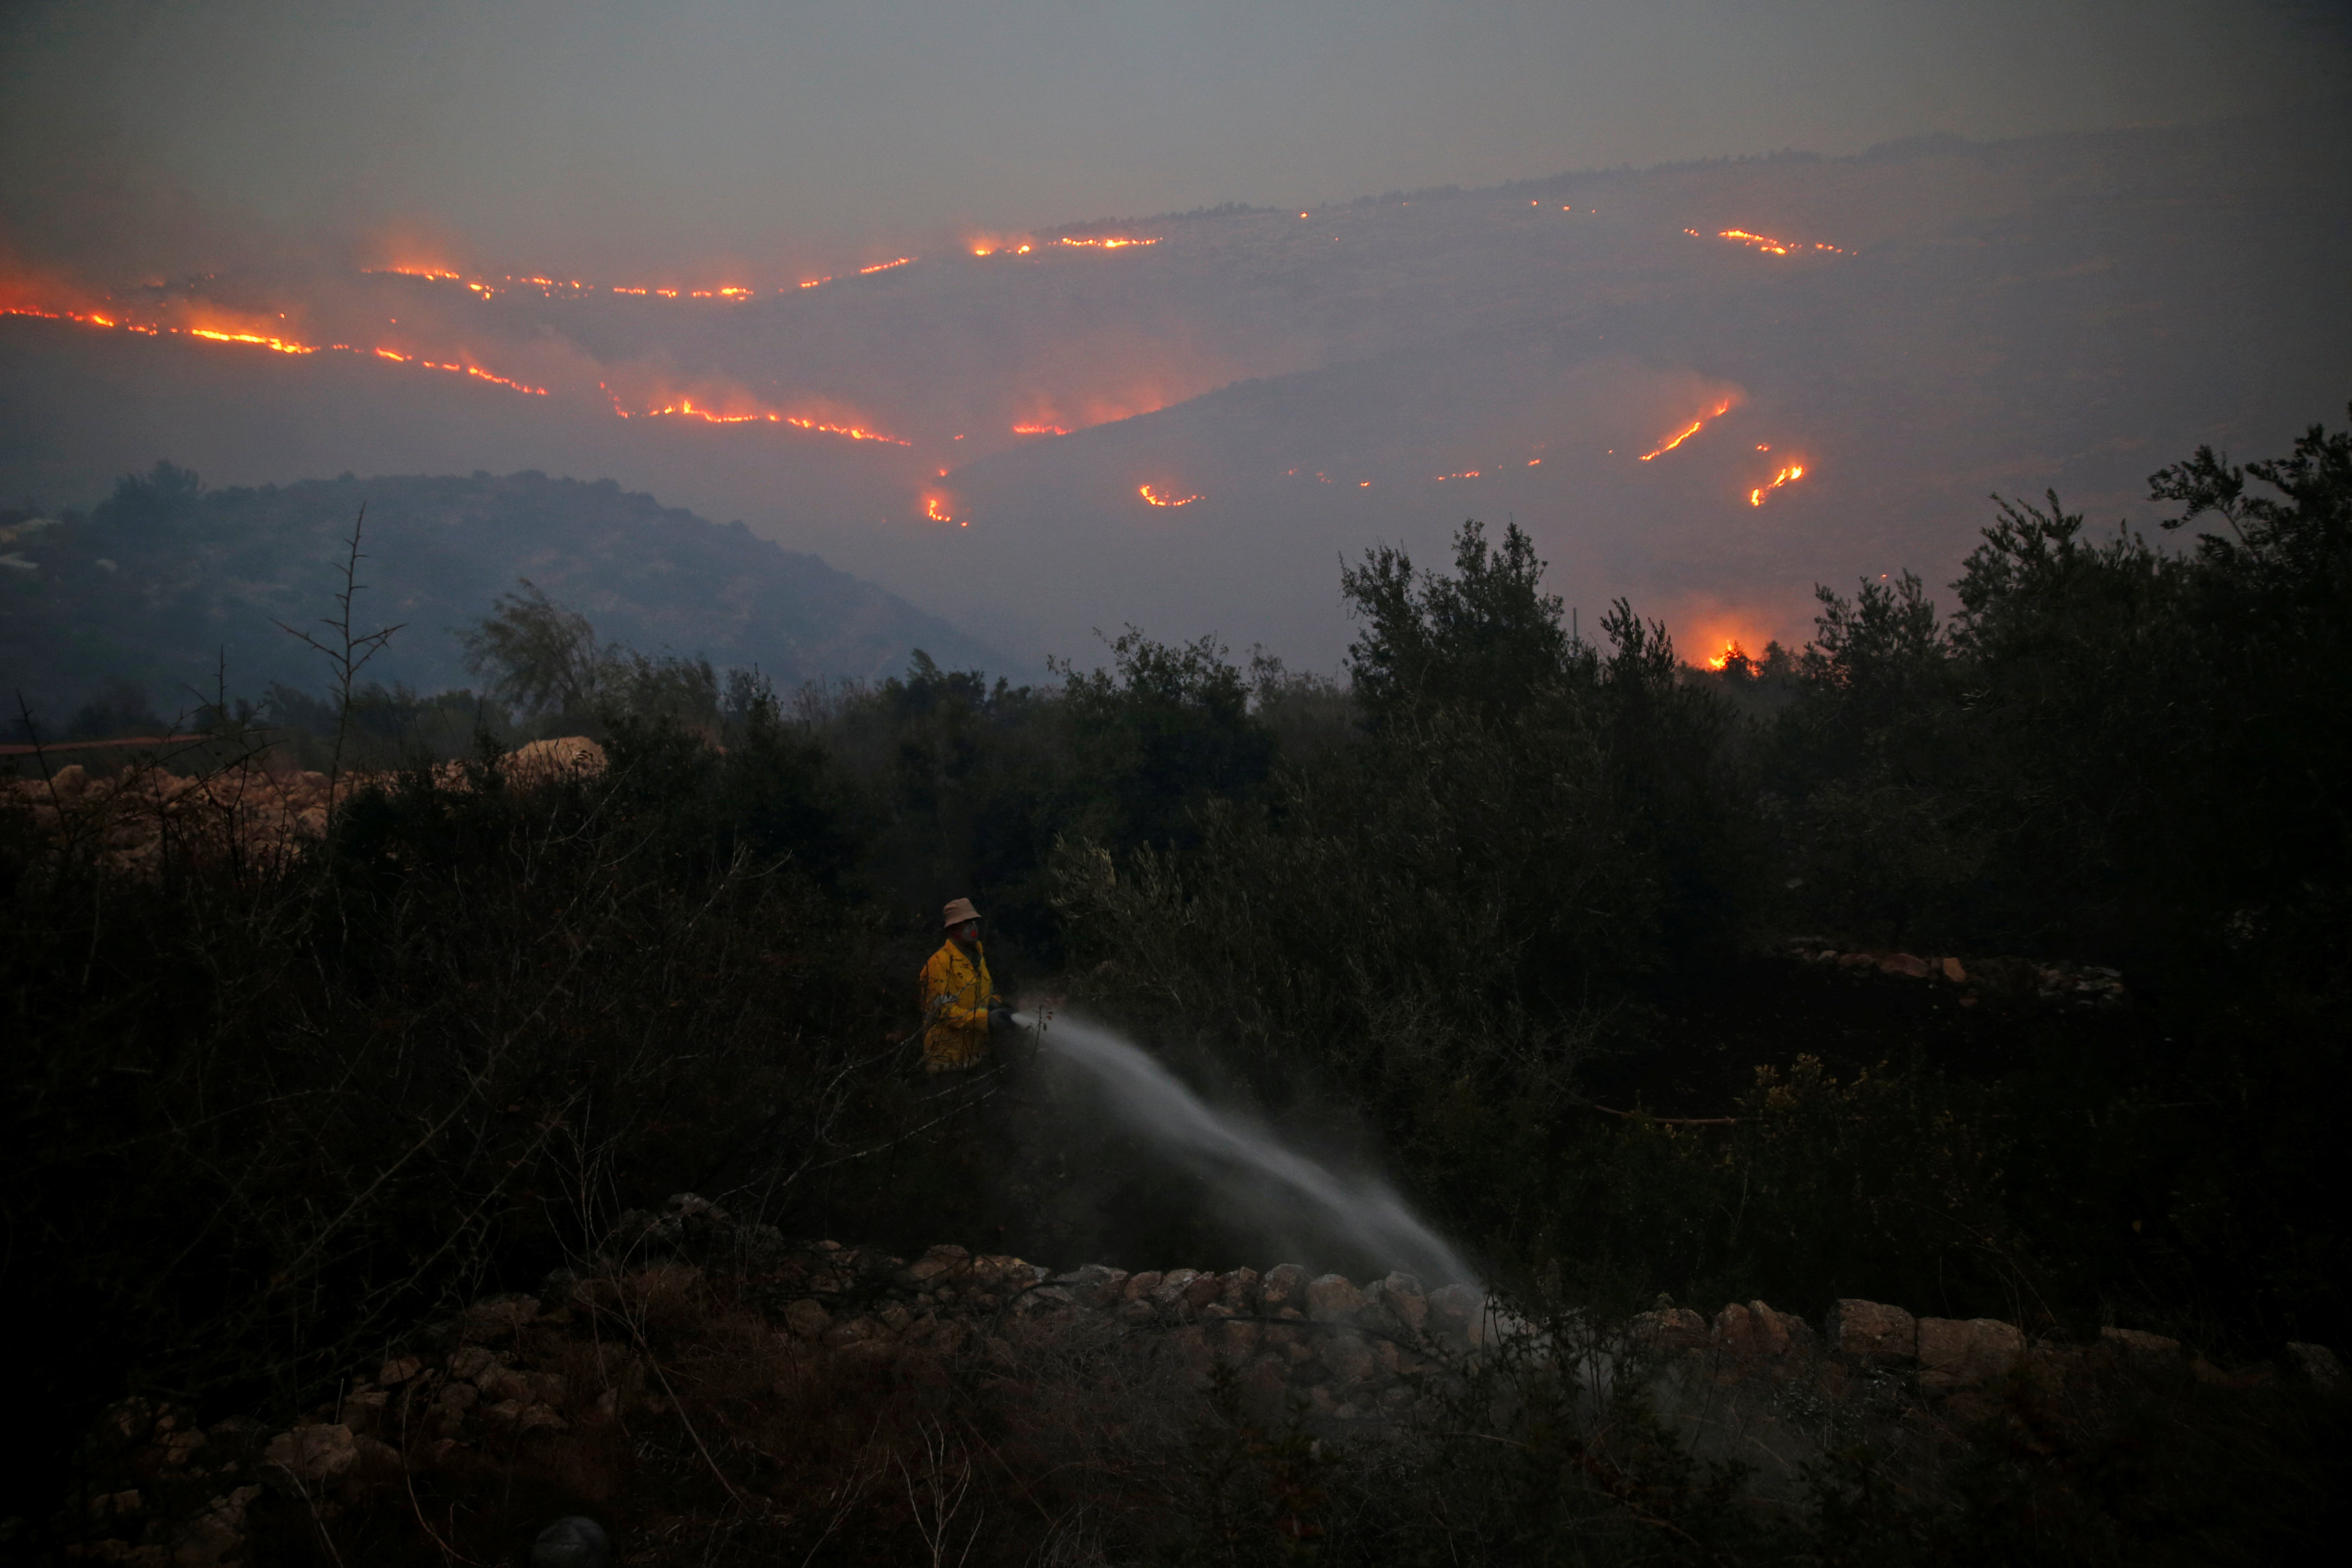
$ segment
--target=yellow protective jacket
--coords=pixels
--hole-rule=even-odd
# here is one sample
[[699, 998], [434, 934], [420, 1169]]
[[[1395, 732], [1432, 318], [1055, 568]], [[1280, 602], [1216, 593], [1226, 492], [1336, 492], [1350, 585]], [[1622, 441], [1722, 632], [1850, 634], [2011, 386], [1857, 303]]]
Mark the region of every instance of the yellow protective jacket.
[[927, 1026], [922, 1044], [925, 1067], [937, 1070], [974, 1065], [989, 1053], [989, 1008], [999, 1002], [980, 944], [968, 955], [950, 939], [929, 959], [922, 972], [920, 984], [921, 1008]]

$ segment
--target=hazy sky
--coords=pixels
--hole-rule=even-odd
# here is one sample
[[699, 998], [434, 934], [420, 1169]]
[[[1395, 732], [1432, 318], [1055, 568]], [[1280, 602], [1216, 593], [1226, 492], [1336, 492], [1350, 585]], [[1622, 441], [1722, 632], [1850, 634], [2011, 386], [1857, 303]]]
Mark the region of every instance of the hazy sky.
[[0, 20], [0, 239], [23, 257], [123, 272], [233, 265], [304, 245], [383, 255], [387, 246], [479, 267], [746, 274], [748, 283], [881, 255], [961, 226], [1012, 227], [1237, 202], [1303, 205], [1396, 189], [1800, 147], [1833, 154], [1933, 131], [1993, 138], [2060, 129], [2203, 119], [2329, 89], [2347, 67], [2341, 5], [2292, 0], [708, 0], [693, 3], [173, 0], [17, 1]]

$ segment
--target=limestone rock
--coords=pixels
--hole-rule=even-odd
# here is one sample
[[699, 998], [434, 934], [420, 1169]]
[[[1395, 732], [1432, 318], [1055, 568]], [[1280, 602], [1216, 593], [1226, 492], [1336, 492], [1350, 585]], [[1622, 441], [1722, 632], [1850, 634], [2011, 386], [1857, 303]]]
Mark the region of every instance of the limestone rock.
[[1916, 1321], [1917, 1358], [1922, 1369], [1921, 1382], [1929, 1386], [1960, 1386], [1990, 1381], [2011, 1371], [2024, 1355], [2025, 1344], [2021, 1331], [2015, 1325], [1991, 1319], [1957, 1320], [1921, 1318]]
[[969, 1265], [970, 1255], [966, 1249], [950, 1244], [943, 1244], [928, 1249], [906, 1271], [908, 1278], [919, 1288], [926, 1287], [935, 1281], [966, 1271]]
[[832, 1325], [831, 1315], [822, 1304], [814, 1299], [803, 1299], [792, 1302], [784, 1311], [783, 1317], [787, 1329], [803, 1339], [813, 1341], [820, 1339]]
[[1318, 1357], [1331, 1373], [1334, 1382], [1343, 1389], [1361, 1384], [1371, 1376], [1377, 1365], [1373, 1354], [1362, 1339], [1352, 1333], [1335, 1333], [1328, 1336], [1318, 1351]]
[[2154, 1361], [2173, 1361], [2181, 1358], [2182, 1347], [2178, 1340], [2147, 1332], [2107, 1326], [2101, 1329], [2101, 1343], [2126, 1356]]
[[1830, 1319], [1829, 1340], [1838, 1354], [1862, 1360], [1885, 1364], [1913, 1361], [1917, 1352], [1917, 1325], [1912, 1314], [1899, 1307], [1856, 1299], [1841, 1299], [1835, 1303]]
[[2347, 1387], [2346, 1371], [2340, 1360], [2329, 1347], [2315, 1343], [2290, 1342], [2284, 1347], [2289, 1364], [2307, 1385], [2322, 1393], [2340, 1393]]
[[1428, 1296], [1426, 1325], [1433, 1333], [1458, 1339], [1465, 1339], [1475, 1345], [1484, 1343], [1485, 1297], [1476, 1287], [1464, 1282], [1444, 1287]]
[[1308, 1317], [1315, 1322], [1334, 1322], [1352, 1320], [1365, 1305], [1364, 1292], [1343, 1276], [1334, 1273], [1317, 1278], [1306, 1286], [1306, 1305]]
[[1394, 1271], [1366, 1288], [1368, 1302], [1377, 1305], [1392, 1321], [1395, 1327], [1409, 1333], [1417, 1334], [1423, 1331], [1428, 1316], [1427, 1301], [1416, 1277], [1398, 1271]]
[[1260, 1276], [1256, 1270], [1244, 1267], [1234, 1270], [1220, 1277], [1222, 1287], [1219, 1301], [1235, 1312], [1251, 1312], [1259, 1306], [1262, 1299], [1259, 1287]]
[[1190, 1287], [1202, 1277], [1199, 1270], [1191, 1269], [1178, 1269], [1165, 1272], [1150, 1292], [1150, 1299], [1155, 1306], [1171, 1312], [1180, 1310]]
[[320, 1424], [296, 1427], [272, 1439], [264, 1453], [264, 1465], [307, 1486], [337, 1478], [352, 1469], [359, 1457], [353, 1435], [347, 1426]]
[[1710, 1342], [1708, 1322], [1700, 1313], [1686, 1308], [1664, 1308], [1637, 1314], [1628, 1325], [1633, 1340], [1663, 1350], [1704, 1350]]
[[1259, 1282], [1263, 1309], [1272, 1313], [1285, 1307], [1299, 1306], [1308, 1277], [1303, 1267], [1294, 1264], [1283, 1264], [1266, 1272]]

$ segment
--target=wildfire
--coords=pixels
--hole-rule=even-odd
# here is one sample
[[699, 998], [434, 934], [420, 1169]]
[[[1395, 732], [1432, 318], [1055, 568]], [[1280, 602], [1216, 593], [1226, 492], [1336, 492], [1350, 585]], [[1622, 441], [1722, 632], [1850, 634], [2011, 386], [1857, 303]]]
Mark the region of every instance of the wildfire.
[[277, 352], [298, 355], [305, 355], [318, 351], [317, 346], [290, 342], [276, 337], [251, 333], [231, 332], [207, 329], [187, 329], [187, 335], [209, 340], [245, 344], [267, 348]]
[[1749, 498], [1751, 507], [1760, 507], [1768, 492], [1781, 487], [1804, 476], [1806, 470], [1801, 464], [1793, 464], [1780, 468], [1768, 483], [1751, 489]]
[[816, 287], [833, 280], [832, 274], [824, 277], [800, 281], [798, 287], [804, 289]]
[[383, 267], [361, 269], [365, 275], [379, 275], [385, 274], [436, 280], [463, 280], [463, 275], [456, 271], [427, 267], [408, 267], [396, 265]]
[[1013, 424], [1012, 434], [1022, 435], [1042, 435], [1059, 436], [1070, 434], [1068, 429], [1058, 424], [1037, 423]]
[[1700, 416], [1686, 426], [1662, 441], [1656, 448], [1640, 457], [1638, 461], [1646, 462], [1675, 449], [1700, 432], [1710, 420], [1720, 417], [1728, 412], [1731, 405], [1730, 400], [1727, 399], [1718, 402], [1712, 411]]
[[947, 505], [946, 497], [936, 494], [926, 494], [924, 497], [926, 514], [931, 520], [941, 523], [953, 523], [960, 527], [969, 527], [968, 519], [959, 519], [953, 517]]
[[1706, 669], [1718, 672], [1725, 670], [1736, 659], [1744, 664], [1751, 662], [1738, 639], [1732, 639], [1726, 642], [1720, 651], [1705, 661]]
[[887, 261], [860, 268], [860, 276], [878, 273], [911, 264], [917, 258], [910, 256], [903, 256]]
[[1000, 254], [1007, 254], [1015, 256], [1031, 254], [1034, 248], [1034, 242], [1026, 236], [1005, 236], [982, 234], [970, 237], [966, 242], [968, 253], [976, 257], [985, 257]]
[[1179, 497], [1160, 493], [1150, 483], [1139, 486], [1139, 494], [1149, 504], [1157, 507], [1181, 507], [1203, 498], [1196, 494]]
[[[1735, 242], [1767, 254], [1783, 256], [1811, 251], [1835, 254], [1844, 254], [1841, 247], [1819, 242], [1811, 243], [1782, 241], [1739, 229], [1719, 231], [1718, 237]], [[1685, 230], [1690, 234], [1697, 231]]]
[[[730, 413], [698, 405], [690, 396], [667, 404], [645, 410], [643, 417], [674, 417], [697, 419], [706, 423], [725, 425], [764, 423], [788, 425], [811, 432], [842, 436], [852, 440], [877, 442], [904, 446], [912, 445], [909, 441], [864, 427], [784, 414], [772, 411]], [[632, 417], [614, 397], [614, 413], [625, 418]]]
[[1437, 482], [1459, 479], [1474, 479], [1481, 476], [1481, 471], [1472, 470], [1451, 474], [1435, 476]]
[[1129, 237], [1080, 237], [1062, 236], [1055, 242], [1058, 246], [1075, 247], [1087, 247], [1112, 250], [1135, 246], [1147, 246], [1160, 243], [1160, 237], [1140, 238]]
[[386, 348], [362, 349], [347, 343], [316, 344], [300, 342], [264, 331], [237, 330], [221, 327], [181, 327], [121, 319], [97, 311], [49, 310], [22, 306], [0, 308], [0, 314], [72, 321], [82, 325], [136, 332], [151, 336], [182, 336], [211, 342], [263, 349], [291, 356], [306, 356], [320, 352], [339, 352], [380, 358], [390, 361], [460, 374], [530, 395], [547, 396], [547, 389], [530, 386], [467, 363], [430, 361]]

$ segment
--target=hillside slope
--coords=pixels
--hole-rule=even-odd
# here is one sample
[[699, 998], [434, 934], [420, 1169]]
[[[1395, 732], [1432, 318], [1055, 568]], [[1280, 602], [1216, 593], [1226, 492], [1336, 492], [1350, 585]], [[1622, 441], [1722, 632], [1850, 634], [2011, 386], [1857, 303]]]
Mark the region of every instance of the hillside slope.
[[164, 716], [212, 695], [222, 671], [230, 695], [255, 695], [272, 681], [314, 690], [325, 680], [324, 665], [276, 622], [310, 628], [333, 610], [345, 538], [366, 508], [356, 627], [403, 626], [367, 675], [427, 691], [468, 684], [456, 632], [487, 613], [495, 596], [524, 578], [591, 618], [603, 636], [646, 651], [705, 655], [719, 665], [755, 665], [786, 689], [805, 681], [877, 677], [903, 670], [918, 647], [949, 666], [1006, 667], [993, 650], [872, 584], [752, 535], [740, 522], [721, 526], [606, 481], [589, 483], [528, 474], [352, 478], [197, 492], [147, 479], [127, 482], [90, 513], [13, 522], [0, 549], [0, 673], [50, 725], [109, 680], [137, 682]]

